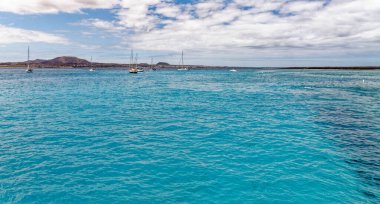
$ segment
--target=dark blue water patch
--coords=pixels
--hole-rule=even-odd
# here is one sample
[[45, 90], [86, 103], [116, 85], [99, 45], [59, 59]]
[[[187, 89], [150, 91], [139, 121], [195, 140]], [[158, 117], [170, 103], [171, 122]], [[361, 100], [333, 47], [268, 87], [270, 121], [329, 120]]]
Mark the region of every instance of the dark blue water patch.
[[374, 193], [367, 191], [362, 191], [363, 194], [367, 197], [368, 197], [372, 199], [376, 199], [377, 197]]
[[[379, 89], [369, 84], [379, 81], [377, 78], [373, 78], [372, 75], [354, 76], [356, 83], [352, 83], [354, 80], [348, 82], [349, 87], [345, 87], [341, 84], [334, 84], [328, 87], [322, 87], [326, 92], [321, 94], [317, 99], [321, 102], [314, 105], [317, 110], [318, 114], [316, 122], [326, 134], [327, 139], [332, 140], [340, 149], [345, 160], [366, 184], [375, 187], [370, 191], [364, 185], [361, 191], [367, 196], [377, 200], [379, 192], [378, 192], [380, 173], [380, 140], [379, 136], [380, 131], [379, 110], [379, 103], [375, 102], [378, 98]], [[368, 84], [360, 83], [361, 77], [371, 82]]]

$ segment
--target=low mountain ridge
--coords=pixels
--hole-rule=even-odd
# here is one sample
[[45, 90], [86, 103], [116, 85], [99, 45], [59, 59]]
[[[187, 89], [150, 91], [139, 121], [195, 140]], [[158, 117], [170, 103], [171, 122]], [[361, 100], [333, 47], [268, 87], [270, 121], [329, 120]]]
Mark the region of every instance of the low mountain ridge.
[[[77, 65], [81, 64], [84, 65], [88, 65], [91, 63], [88, 61], [77, 57], [69, 56], [60, 56], [62, 57], [57, 57], [53, 59], [47, 60], [42, 59], [30, 60], [29, 63], [32, 64], [52, 65], [64, 66], [67, 65]], [[27, 61], [23, 62], [26, 63], [27, 63]]]
[[42, 63], [57, 64], [65, 65], [82, 64], [90, 64], [90, 62], [86, 60], [75, 57], [69, 56], [63, 56], [61, 57], [57, 57], [53, 59], [49, 60], [48, 60]]

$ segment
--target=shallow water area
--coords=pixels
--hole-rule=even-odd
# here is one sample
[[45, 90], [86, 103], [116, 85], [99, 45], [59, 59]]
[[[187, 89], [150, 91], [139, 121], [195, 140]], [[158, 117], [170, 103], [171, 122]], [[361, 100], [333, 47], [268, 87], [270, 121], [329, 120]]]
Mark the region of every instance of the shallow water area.
[[226, 70], [148, 71], [134, 75], [125, 70], [97, 69], [94, 73], [84, 69], [35, 69], [33, 74], [26, 74], [23, 69], [0, 69], [0, 203], [98, 203], [119, 202], [256, 203], [380, 203], [380, 71], [324, 70], [268, 70], [256, 69], [233, 72]]

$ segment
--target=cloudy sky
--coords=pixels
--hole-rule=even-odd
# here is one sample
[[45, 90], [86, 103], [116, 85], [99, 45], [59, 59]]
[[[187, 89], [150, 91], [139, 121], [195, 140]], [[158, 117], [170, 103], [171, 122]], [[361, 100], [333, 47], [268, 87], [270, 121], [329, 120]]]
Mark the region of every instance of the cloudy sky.
[[138, 52], [140, 62], [149, 62], [152, 56], [155, 62], [164, 61], [174, 64], [178, 63], [181, 50], [185, 51], [185, 64], [229, 65], [266, 67], [275, 66], [315, 66], [380, 65], [380, 0], [16, 0], [0, 0], [0, 61], [14, 61], [25, 60], [27, 46], [31, 45], [32, 59], [38, 58], [47, 59], [64, 55], [76, 56], [88, 59], [93, 55], [94, 61], [107, 62], [128, 62], [129, 50], [132, 48]]

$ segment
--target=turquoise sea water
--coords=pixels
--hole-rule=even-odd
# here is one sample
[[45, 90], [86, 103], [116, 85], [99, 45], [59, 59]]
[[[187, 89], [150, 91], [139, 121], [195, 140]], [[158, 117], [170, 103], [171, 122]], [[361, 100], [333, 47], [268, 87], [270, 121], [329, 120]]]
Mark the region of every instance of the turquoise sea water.
[[122, 203], [126, 202], [205, 203], [380, 203], [380, 71], [264, 70], [244, 70], [234, 73], [223, 70], [193, 70], [188, 72], [168, 71], [147, 72], [135, 75], [130, 74], [125, 70], [67, 70], [38, 69], [32, 74], [26, 74], [23, 69], [0, 69], [0, 203]]

